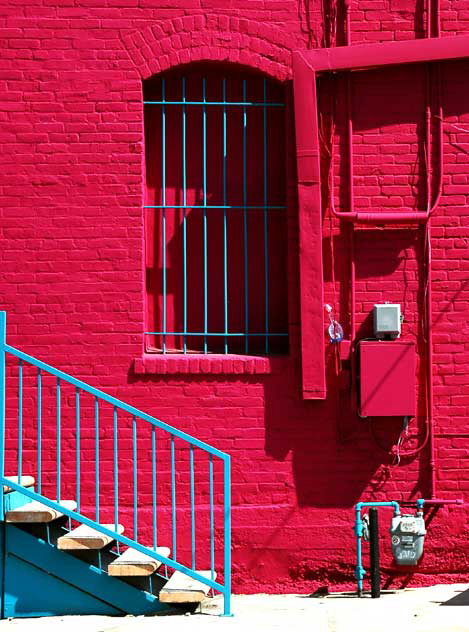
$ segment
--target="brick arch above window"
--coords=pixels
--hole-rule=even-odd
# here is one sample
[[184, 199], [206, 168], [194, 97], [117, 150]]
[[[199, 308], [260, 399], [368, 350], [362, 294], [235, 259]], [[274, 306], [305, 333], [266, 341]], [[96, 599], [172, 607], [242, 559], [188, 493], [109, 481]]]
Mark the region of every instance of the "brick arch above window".
[[235, 63], [259, 70], [272, 78], [282, 81], [291, 78], [291, 52], [295, 47], [291, 36], [281, 30], [256, 21], [221, 15], [208, 16], [199, 14], [175, 18], [123, 35], [123, 41], [130, 57], [143, 80], [174, 67], [198, 61], [222, 61]]
[[[296, 116], [296, 154], [299, 177], [298, 186], [298, 209], [300, 230], [301, 322], [301, 340], [299, 352], [303, 371], [303, 396], [308, 399], [323, 399], [325, 395], [325, 361], [322, 347], [324, 343], [322, 266], [321, 218], [320, 207], [312, 209], [309, 192], [311, 181], [303, 182], [301, 175], [310, 128], [309, 114], [313, 90], [306, 75], [293, 65], [292, 52], [304, 46], [285, 31], [256, 21], [223, 15], [197, 15], [179, 17], [148, 26], [141, 30], [123, 34], [122, 38], [130, 58], [142, 80], [179, 66], [201, 61], [216, 61], [229, 62], [260, 71], [269, 77], [282, 81], [294, 79], [294, 104]], [[136, 373], [157, 372], [191, 372], [191, 362], [198, 365], [193, 369], [199, 372], [199, 360], [190, 358], [187, 364], [175, 359], [162, 365], [144, 355], [135, 365]], [[249, 358], [243, 371], [233, 360], [233, 372], [267, 373], [275, 370], [269, 358], [255, 358], [253, 367]], [[200, 363], [209, 372], [232, 372], [223, 359], [221, 370], [206, 367], [207, 362], [204, 358]]]

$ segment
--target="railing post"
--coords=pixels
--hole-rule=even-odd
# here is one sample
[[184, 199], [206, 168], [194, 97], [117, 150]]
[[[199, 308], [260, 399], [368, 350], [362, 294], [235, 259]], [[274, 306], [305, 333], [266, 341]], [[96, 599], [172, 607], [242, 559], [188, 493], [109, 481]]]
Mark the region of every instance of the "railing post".
[[231, 612], [231, 483], [230, 460], [230, 455], [224, 456], [224, 594], [224, 611], [221, 616], [229, 617], [233, 616]]
[[6, 333], [6, 311], [0, 311], [0, 521], [4, 521], [4, 497], [3, 488], [5, 441], [5, 376], [6, 368], [5, 355]]

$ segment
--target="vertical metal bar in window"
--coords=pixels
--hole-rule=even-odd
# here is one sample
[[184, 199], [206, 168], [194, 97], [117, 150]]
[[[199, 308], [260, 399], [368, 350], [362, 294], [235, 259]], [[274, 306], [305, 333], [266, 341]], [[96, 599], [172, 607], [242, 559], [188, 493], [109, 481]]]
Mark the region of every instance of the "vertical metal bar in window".
[[204, 353], [208, 352], [207, 344], [208, 322], [208, 284], [207, 273], [208, 269], [207, 252], [207, 170], [207, 140], [206, 135], [207, 115], [205, 101], [206, 103], [206, 79], [203, 77], [202, 82], [203, 118], [203, 251], [204, 273]]
[[264, 208], [263, 212], [264, 216], [264, 265], [265, 305], [265, 354], [269, 353], [269, 264], [268, 224], [268, 214], [267, 210], [268, 200], [268, 174], [267, 151], [267, 109], [266, 105], [267, 101], [267, 82], [264, 78], [263, 89], [263, 100], [264, 104], [263, 109], [263, 200]]
[[138, 540], [138, 495], [137, 472], [137, 425], [136, 418], [134, 415], [132, 418], [132, 432], [133, 454], [133, 536], [134, 540]]
[[176, 488], [175, 465], [175, 452], [174, 437], [175, 436], [171, 435], [171, 493], [172, 515], [172, 544], [173, 558], [176, 562], [177, 558], [177, 532], [176, 517]]
[[248, 305], [249, 293], [248, 266], [248, 228], [247, 205], [247, 112], [246, 105], [247, 97], [246, 80], [243, 80], [243, 168], [243, 218], [244, 240], [244, 282], [245, 304], [245, 351], [246, 355], [249, 351], [249, 309]]
[[38, 494], [41, 494], [42, 484], [42, 377], [41, 370], [42, 369], [38, 368], [37, 377], [37, 432], [38, 436], [37, 451], [37, 474], [38, 478], [37, 483], [37, 488]]
[[226, 355], [228, 352], [228, 286], [227, 261], [227, 177], [227, 121], [226, 98], [226, 80], [224, 77], [223, 82], [223, 207], [223, 255], [224, 277], [224, 329], [225, 333], [224, 344], [224, 351]]
[[115, 531], [118, 532], [118, 495], [119, 491], [118, 478], [118, 437], [117, 414], [117, 409], [114, 405], [113, 412], [113, 457], [114, 455], [113, 464], [114, 490], [114, 521]]
[[57, 378], [56, 385], [56, 441], [57, 445], [56, 452], [56, 499], [59, 504], [61, 497], [61, 383], [60, 378]]
[[21, 359], [19, 359], [18, 372], [18, 456], [18, 484], [21, 485], [22, 468], [23, 428], [23, 364]]
[[76, 494], [77, 510], [80, 514], [80, 490], [81, 479], [80, 458], [80, 391], [77, 386], [75, 393], [75, 409], [76, 417], [75, 422], [76, 446]]
[[100, 481], [99, 479], [100, 471], [99, 438], [99, 402], [98, 397], [95, 397], [95, 506], [96, 522], [100, 523], [99, 522], [100, 518]]
[[186, 152], [186, 107], [185, 103], [186, 99], [186, 79], [182, 77], [182, 98], [183, 102], [182, 109], [182, 162], [183, 194], [183, 281], [183, 352], [187, 354], [187, 207], [187, 175]]
[[195, 532], [195, 494], [194, 471], [194, 450], [192, 445], [190, 445], [190, 487], [191, 509], [191, 553], [192, 569], [195, 570], [196, 566], [196, 555]]
[[167, 274], [166, 265], [166, 249], [167, 245], [166, 240], [166, 119], [165, 96], [165, 81], [163, 78], [161, 81], [162, 105], [162, 220], [162, 237], [161, 241], [162, 251], [162, 295], [163, 311], [162, 326], [163, 332], [162, 347], [163, 353], [166, 353], [167, 310], [167, 287], [166, 278]]
[[211, 453], [209, 456], [209, 493], [210, 515], [210, 549], [211, 571], [211, 579], [214, 580], [215, 576], [215, 537], [214, 514], [214, 495], [213, 472], [213, 457]]
[[156, 428], [152, 426], [152, 493], [152, 518], [153, 540], [153, 547], [155, 551], [157, 547], [157, 489], [156, 485], [157, 481], [156, 474]]

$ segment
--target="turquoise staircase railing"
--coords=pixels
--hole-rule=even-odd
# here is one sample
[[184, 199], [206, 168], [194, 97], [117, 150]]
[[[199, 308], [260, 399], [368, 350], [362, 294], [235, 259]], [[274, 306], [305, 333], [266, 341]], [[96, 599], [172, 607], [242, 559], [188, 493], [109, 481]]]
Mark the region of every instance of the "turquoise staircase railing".
[[[114, 539], [120, 545], [131, 547], [178, 571], [222, 594], [225, 616], [231, 615], [231, 522], [230, 459], [229, 455], [11, 346], [6, 343], [6, 312], [0, 312], [0, 522], [4, 521], [4, 484], [29, 499], [37, 501], [66, 515], [72, 521], [86, 525]], [[21, 486], [21, 476], [35, 475], [36, 488]], [[60, 503], [66, 497], [76, 500], [76, 512]], [[161, 543], [171, 547], [170, 557], [166, 557], [156, 550]], [[119, 522], [131, 529], [132, 537], [124, 535], [119, 528]], [[210, 575], [198, 573], [202, 565], [210, 568]], [[18, 476], [18, 483], [5, 477]]]

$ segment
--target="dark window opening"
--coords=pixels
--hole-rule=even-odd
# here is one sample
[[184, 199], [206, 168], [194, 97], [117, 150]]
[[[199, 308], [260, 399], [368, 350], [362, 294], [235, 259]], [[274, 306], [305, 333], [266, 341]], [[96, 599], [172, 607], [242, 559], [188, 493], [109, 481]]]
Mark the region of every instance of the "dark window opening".
[[146, 183], [145, 215], [147, 312], [146, 350], [167, 353], [207, 353], [274, 354], [288, 352], [286, 180], [285, 117], [285, 91], [282, 85], [253, 72], [212, 64], [198, 64], [150, 78], [144, 82]]

